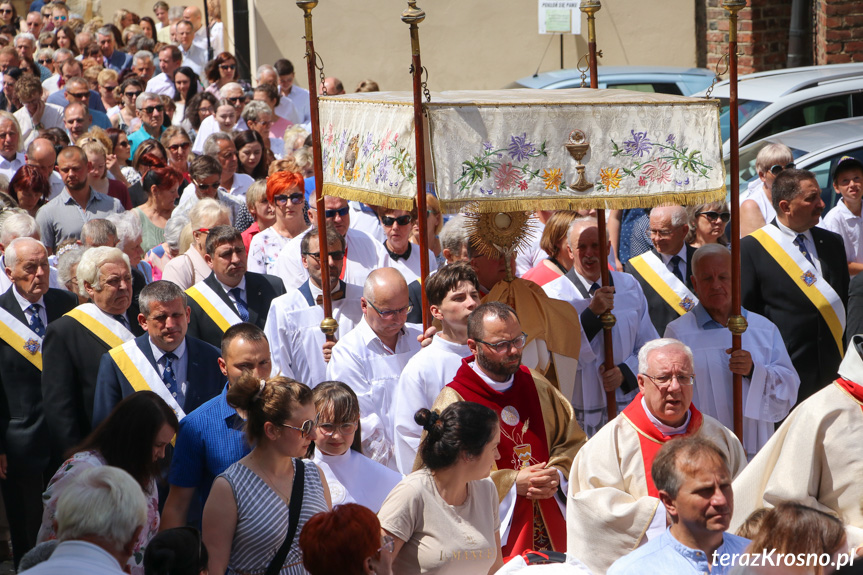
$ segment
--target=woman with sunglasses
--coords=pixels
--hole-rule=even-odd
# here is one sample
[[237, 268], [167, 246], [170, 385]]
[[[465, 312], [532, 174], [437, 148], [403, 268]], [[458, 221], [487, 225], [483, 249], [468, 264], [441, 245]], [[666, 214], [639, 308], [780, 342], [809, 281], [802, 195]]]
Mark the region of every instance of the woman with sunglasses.
[[205, 90], [219, 98], [221, 87], [230, 82], [238, 82], [243, 86], [244, 90], [248, 88], [246, 84], [237, 79], [237, 60], [233, 55], [227, 52], [222, 52], [206, 65], [206, 77], [209, 84]]
[[138, 116], [136, 104], [137, 97], [145, 90], [145, 84], [141, 79], [134, 76], [125, 79], [120, 85], [119, 92], [121, 99], [118, 103], [118, 107], [117, 112], [112, 116], [109, 112], [109, 117], [114, 125], [124, 131], [128, 136], [139, 129], [141, 125], [141, 121]]
[[203, 543], [200, 532], [194, 527], [188, 526], [170, 529], [160, 532], [150, 541], [144, 554], [143, 562], [145, 575], [206, 575], [208, 567], [209, 555], [206, 547]]
[[260, 273], [270, 273], [273, 268], [280, 253], [290, 240], [301, 235], [309, 228], [304, 215], [305, 198], [303, 178], [298, 172], [276, 172], [267, 179], [267, 199], [275, 208], [276, 220], [274, 225], [257, 234], [251, 241], [247, 265], [249, 271]]
[[[410, 212], [406, 211], [383, 207], [376, 207], [375, 211], [381, 223], [386, 239], [384, 243], [384, 247], [387, 254], [385, 266], [397, 269], [409, 284], [420, 277], [420, 248], [409, 243], [413, 226], [417, 219], [417, 209], [415, 205]], [[430, 272], [436, 271], [438, 266], [435, 253], [428, 249], [429, 257]]]
[[215, 111], [218, 101], [217, 97], [208, 92], [201, 92], [190, 98], [185, 106], [184, 117], [181, 126], [187, 131], [193, 143], [203, 120], [212, 115]]
[[334, 505], [345, 503], [358, 503], [377, 513], [384, 500], [402, 478], [401, 474], [363, 455], [361, 445], [360, 412], [358, 400], [354, 391], [344, 383], [335, 380], [319, 383], [314, 389], [314, 398], [318, 419], [318, 438], [314, 443], [314, 453], [313, 460], [323, 472], [329, 487], [331, 500]]
[[97, 76], [97, 84], [102, 103], [110, 119], [111, 115], [116, 116], [119, 112], [119, 102], [116, 96], [116, 91], [118, 87], [118, 73], [114, 70], [106, 68], [101, 70]]
[[364, 506], [354, 503], [335, 505], [332, 511], [319, 513], [309, 519], [300, 535], [300, 546], [303, 553], [303, 562], [310, 575], [392, 575], [392, 566], [394, 541], [392, 537], [380, 534], [380, 523], [374, 512]]
[[20, 18], [18, 17], [16, 9], [12, 2], [0, 2], [0, 25], [8, 25], [13, 26], [16, 30], [20, 29]]
[[197, 76], [192, 69], [187, 66], [181, 66], [174, 71], [173, 79], [173, 83], [176, 89], [173, 99], [175, 103], [176, 109], [173, 121], [174, 125], [180, 125], [185, 118], [185, 109], [187, 104], [198, 92], [198, 83]]
[[707, 244], [716, 243], [726, 246], [728, 245], [728, 239], [725, 234], [726, 226], [730, 219], [730, 213], [728, 204], [723, 202], [712, 202], [714, 203], [703, 204], [687, 207], [687, 211], [689, 231], [684, 242], [692, 247], [697, 248]]
[[266, 144], [259, 133], [250, 129], [238, 133], [234, 138], [234, 144], [237, 150], [238, 156], [238, 166], [237, 173], [245, 174], [256, 180], [267, 177], [269, 164], [268, 157], [265, 152], [266, 148]]
[[[316, 415], [311, 388], [281, 375], [263, 381], [248, 372], [228, 388], [227, 401], [230, 406], [246, 414], [245, 433], [249, 444], [254, 446], [251, 453], [232, 465], [215, 480], [203, 511], [203, 540], [210, 552], [209, 571], [214, 574], [231, 573], [264, 573], [277, 556], [277, 550], [287, 542], [287, 555], [275, 565], [281, 575], [305, 574], [298, 539], [304, 525], [313, 515], [330, 509], [329, 491], [322, 473], [312, 461], [302, 461], [312, 442], [318, 438]], [[290, 509], [292, 505], [299, 509], [299, 520], [290, 526]]]
[[790, 148], [780, 143], [767, 143], [758, 152], [755, 163], [758, 178], [749, 184], [747, 191], [740, 196], [741, 237], [745, 237], [773, 220], [777, 216], [772, 204], [772, 185], [777, 175], [787, 168], [794, 168], [794, 158]]
[[468, 574], [495, 573], [503, 564], [500, 537], [499, 499], [496, 487], [489, 475], [500, 455], [498, 449], [501, 431], [496, 412], [480, 403], [458, 402], [447, 407], [439, 414], [426, 409], [417, 410], [414, 420], [426, 430], [418, 451], [424, 467], [409, 475], [399, 483], [386, 499], [378, 515], [384, 533], [394, 538], [394, 573]]

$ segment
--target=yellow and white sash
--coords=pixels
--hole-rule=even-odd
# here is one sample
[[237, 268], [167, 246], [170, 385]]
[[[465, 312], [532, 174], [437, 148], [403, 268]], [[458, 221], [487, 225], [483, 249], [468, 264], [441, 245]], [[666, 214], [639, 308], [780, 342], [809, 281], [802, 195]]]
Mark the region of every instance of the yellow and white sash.
[[134, 335], [124, 326], [109, 315], [101, 311], [95, 304], [89, 303], [84, 303], [65, 314], [75, 319], [104, 342], [111, 348], [116, 347], [124, 343], [134, 339]]
[[33, 332], [27, 324], [23, 323], [5, 309], [0, 308], [0, 338], [8, 344], [41, 371], [43, 367], [41, 350], [42, 344], [42, 337]]
[[769, 223], [751, 234], [788, 275], [795, 284], [819, 311], [829, 328], [841, 355], [844, 355], [843, 337], [846, 321], [846, 312], [840, 297], [826, 280], [817, 271], [813, 264], [808, 261], [790, 237]]
[[173, 395], [166, 387], [159, 373], [138, 346], [136, 341], [132, 340], [110, 350], [109, 353], [122, 373], [136, 392], [148, 390], [154, 392], [168, 404], [177, 416], [178, 420], [182, 420], [185, 414]]
[[651, 251], [649, 251], [629, 260], [630, 264], [660, 296], [665, 302], [681, 316], [695, 307], [698, 303], [698, 299], [681, 280], [671, 272], [663, 262], [661, 258]]
[[203, 282], [199, 282], [185, 291], [204, 311], [219, 327], [223, 332], [232, 326], [242, 322], [241, 318], [224, 301], [210, 286]]

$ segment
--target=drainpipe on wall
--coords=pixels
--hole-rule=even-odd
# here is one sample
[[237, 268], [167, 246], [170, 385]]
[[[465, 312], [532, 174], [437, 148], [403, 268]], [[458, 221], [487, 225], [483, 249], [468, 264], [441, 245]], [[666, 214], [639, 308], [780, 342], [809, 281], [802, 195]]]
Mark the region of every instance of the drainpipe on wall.
[[797, 67], [804, 64], [803, 43], [803, 39], [805, 32], [804, 26], [806, 5], [806, 0], [792, 0], [791, 9], [791, 15], [787, 56], [787, 67]]

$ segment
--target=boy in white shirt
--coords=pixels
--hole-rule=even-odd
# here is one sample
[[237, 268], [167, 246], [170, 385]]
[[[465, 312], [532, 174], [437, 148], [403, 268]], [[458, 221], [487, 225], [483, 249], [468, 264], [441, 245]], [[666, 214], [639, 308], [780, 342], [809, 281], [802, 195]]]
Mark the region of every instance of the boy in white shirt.
[[850, 276], [853, 277], [863, 270], [863, 218], [861, 218], [861, 204], [863, 204], [863, 163], [855, 158], [848, 156], [841, 158], [834, 169], [832, 181], [835, 192], [842, 197], [835, 207], [823, 218], [822, 227], [840, 235], [844, 243]]

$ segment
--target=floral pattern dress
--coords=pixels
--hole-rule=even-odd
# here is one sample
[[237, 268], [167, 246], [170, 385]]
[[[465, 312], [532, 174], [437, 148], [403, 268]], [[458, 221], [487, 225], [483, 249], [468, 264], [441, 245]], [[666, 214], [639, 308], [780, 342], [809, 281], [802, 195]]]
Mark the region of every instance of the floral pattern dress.
[[[102, 455], [96, 450], [77, 452], [61, 465], [50, 481], [42, 497], [44, 508], [42, 522], [38, 536], [38, 542], [54, 539], [57, 537], [54, 527], [58, 499], [65, 487], [84, 471], [107, 464]], [[143, 559], [145, 547], [151, 538], [156, 535], [159, 529], [160, 521], [158, 510], [158, 497], [155, 479], [154, 478], [145, 494], [147, 501], [147, 523], [141, 532], [138, 543], [127, 564], [133, 575], [144, 575]]]
[[249, 272], [272, 274], [277, 259], [282, 250], [291, 239], [283, 236], [276, 232], [274, 228], [270, 227], [254, 236], [251, 241], [250, 244], [247, 268]]

